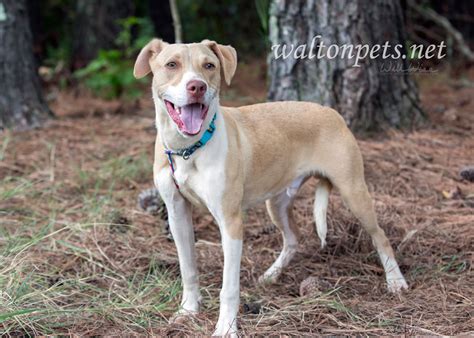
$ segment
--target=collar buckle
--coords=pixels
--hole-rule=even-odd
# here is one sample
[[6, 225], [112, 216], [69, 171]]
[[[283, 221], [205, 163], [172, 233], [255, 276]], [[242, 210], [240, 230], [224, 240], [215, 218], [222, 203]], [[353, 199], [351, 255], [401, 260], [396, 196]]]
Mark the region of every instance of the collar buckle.
[[190, 157], [192, 153], [191, 153], [190, 149], [185, 149], [182, 153], [182, 155], [181, 155], [184, 160], [188, 160]]

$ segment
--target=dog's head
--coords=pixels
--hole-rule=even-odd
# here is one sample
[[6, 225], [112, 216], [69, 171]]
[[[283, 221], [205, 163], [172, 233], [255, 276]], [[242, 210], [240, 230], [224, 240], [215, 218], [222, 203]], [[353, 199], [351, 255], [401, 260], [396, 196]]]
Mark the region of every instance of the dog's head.
[[222, 72], [225, 82], [229, 85], [236, 69], [237, 63], [237, 56], [234, 47], [220, 45], [213, 41], [205, 40], [200, 43], [184, 44], [169, 44], [158, 39], [154, 39], [145, 46], [138, 55], [134, 68], [134, 77], [139, 78], [146, 76], [149, 72], [153, 72], [153, 81], [152, 88], [155, 104], [161, 111], [166, 112], [168, 116], [174, 123], [178, 131], [183, 135], [189, 137], [197, 135], [209, 121], [212, 117], [207, 112], [211, 109], [217, 109], [219, 92]]

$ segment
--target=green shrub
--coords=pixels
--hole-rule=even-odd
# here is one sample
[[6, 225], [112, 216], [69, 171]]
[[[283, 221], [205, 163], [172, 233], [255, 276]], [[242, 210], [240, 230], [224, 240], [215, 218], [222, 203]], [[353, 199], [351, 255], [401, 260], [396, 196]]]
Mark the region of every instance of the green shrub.
[[[75, 77], [80, 80], [97, 95], [107, 99], [122, 97], [129, 99], [136, 98], [142, 94], [142, 88], [141, 84], [147, 80], [136, 80], [133, 75], [133, 70], [134, 56], [153, 36], [153, 30], [151, 22], [147, 19], [134, 17], [130, 17], [119, 21], [122, 28], [121, 32], [115, 41], [118, 49], [103, 50], [99, 51], [98, 56], [85, 67], [75, 72]], [[136, 38], [133, 38], [132, 29], [136, 29], [138, 33]]]

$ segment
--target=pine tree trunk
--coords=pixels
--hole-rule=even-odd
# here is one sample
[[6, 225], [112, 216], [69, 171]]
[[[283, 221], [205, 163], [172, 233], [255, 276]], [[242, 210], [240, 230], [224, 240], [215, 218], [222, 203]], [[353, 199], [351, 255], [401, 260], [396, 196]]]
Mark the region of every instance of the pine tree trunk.
[[0, 0], [0, 81], [0, 130], [5, 128], [24, 129], [38, 126], [52, 114], [42, 96], [40, 82], [33, 54], [33, 46], [32, 35], [28, 20], [26, 5], [26, 0]]
[[[362, 131], [382, 130], [388, 126], [399, 128], [412, 127], [424, 118], [420, 105], [416, 86], [407, 73], [381, 72], [384, 66], [409, 68], [407, 59], [366, 59], [359, 61], [360, 67], [353, 67], [354, 59], [337, 57], [333, 59], [323, 58], [304, 59], [291, 57], [286, 59], [274, 57], [273, 52], [269, 59], [269, 71], [271, 79], [269, 93], [269, 100], [295, 100], [312, 101], [332, 107], [339, 111], [353, 130]], [[389, 41], [392, 46], [399, 44], [403, 45], [402, 54], [405, 53], [405, 36], [403, 19], [400, 4], [397, 0], [366, 1], [362, 0], [273, 0], [270, 11], [270, 39], [272, 45], [281, 44], [298, 46], [304, 44], [308, 46], [306, 53], [308, 53], [314, 36], [320, 36], [325, 45], [364, 44], [371, 46]]]
[[73, 68], [77, 69], [83, 67], [96, 57], [100, 49], [111, 49], [116, 47], [115, 41], [121, 30], [118, 20], [126, 18], [133, 15], [133, 0], [76, 0], [76, 16], [74, 24], [73, 55]]

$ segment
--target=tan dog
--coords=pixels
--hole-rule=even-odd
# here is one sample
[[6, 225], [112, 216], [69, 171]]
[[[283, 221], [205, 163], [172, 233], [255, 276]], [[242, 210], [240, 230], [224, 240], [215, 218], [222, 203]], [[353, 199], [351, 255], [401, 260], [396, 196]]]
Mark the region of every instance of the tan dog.
[[338, 113], [332, 109], [312, 103], [300, 102], [280, 102], [259, 104], [237, 108], [219, 107], [220, 72], [228, 85], [236, 71], [237, 57], [234, 48], [206, 40], [200, 43], [188, 44], [171, 44], [155, 39], [142, 49], [136, 61], [134, 74], [138, 79], [153, 71], [152, 91], [156, 109], [156, 122], [158, 133], [155, 149], [154, 181], [168, 209], [170, 227], [178, 251], [183, 287], [183, 297], [179, 314], [195, 313], [199, 310], [200, 296], [195, 255], [191, 205], [206, 207], [217, 221], [221, 233], [224, 256], [224, 269], [219, 318], [214, 335], [235, 335], [237, 331], [237, 317], [239, 305], [239, 281], [243, 234], [242, 211], [260, 201], [265, 201], [272, 220], [283, 233], [283, 249], [278, 258], [260, 279], [274, 281], [289, 263], [297, 249], [298, 233], [291, 216], [292, 204], [297, 191], [308, 176], [315, 175], [320, 178], [317, 188], [314, 211], [318, 234], [324, 247], [326, 232], [326, 212], [330, 190], [334, 186], [339, 190], [345, 202], [371, 236], [385, 270], [389, 291], [396, 292], [408, 287], [394, 257], [391, 246], [382, 229], [378, 226], [371, 198], [365, 183], [362, 158], [355, 139]]

